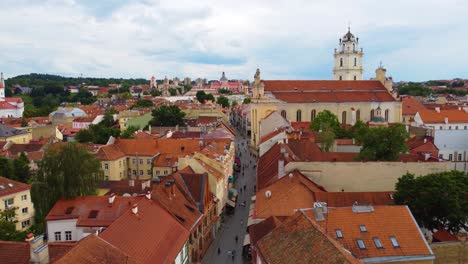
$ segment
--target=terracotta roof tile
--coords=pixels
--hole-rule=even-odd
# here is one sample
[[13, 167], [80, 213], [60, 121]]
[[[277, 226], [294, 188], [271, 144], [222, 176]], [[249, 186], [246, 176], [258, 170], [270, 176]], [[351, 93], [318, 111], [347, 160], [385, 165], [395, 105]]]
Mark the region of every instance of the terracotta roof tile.
[[125, 157], [125, 153], [122, 152], [119, 147], [113, 144], [111, 145], [102, 146], [95, 155], [96, 158], [100, 160], [116, 160]]
[[440, 113], [434, 110], [422, 110], [417, 112], [419, 113], [419, 114], [424, 123], [445, 123], [445, 117], [449, 118], [448, 119], [448, 123], [468, 123], [468, 113], [462, 110], [440, 110]]
[[419, 111], [426, 109], [426, 107], [421, 103], [417, 101], [414, 97], [410, 96], [405, 96], [401, 98], [402, 104], [402, 109], [403, 115], [414, 115]]
[[454, 235], [443, 229], [438, 229], [432, 236], [434, 240], [434, 242], [442, 242], [455, 241], [459, 241], [459, 239]]
[[[361, 259], [366, 258], [381, 257], [412, 256], [430, 256], [432, 254], [407, 206], [373, 206], [373, 211], [369, 212], [354, 212], [352, 207], [328, 208], [328, 213], [324, 214], [325, 220], [321, 221], [317, 221], [312, 210], [306, 210], [305, 213], [318, 224], [326, 229], [330, 236], [336, 238], [335, 230], [340, 229], [344, 238], [337, 239], [344, 247], [352, 252], [357, 257]], [[360, 250], [355, 239], [362, 239], [366, 247], [366, 250]], [[393, 235], [399, 243], [399, 247], [393, 247], [390, 239]], [[375, 237], [379, 238], [383, 248], [377, 248], [373, 240]], [[365, 226], [366, 231], [362, 232], [360, 229], [361, 224]]]
[[[45, 219], [46, 221], [50, 221], [66, 219], [78, 219], [76, 226], [103, 227], [109, 226], [113, 222], [132, 206], [131, 205], [141, 199], [141, 197], [116, 197], [113, 203], [109, 204], [107, 196], [85, 196], [67, 200], [62, 199], [56, 202], [54, 206], [49, 212]], [[93, 210], [95, 214], [93, 217]]]
[[345, 207], [352, 206], [356, 202], [361, 204], [382, 205], [390, 205], [394, 204], [393, 197], [393, 192], [315, 192], [314, 197], [316, 202], [326, 202], [329, 207]]
[[48, 242], [47, 245], [48, 245], [49, 255], [49, 261], [50, 263], [54, 263], [63, 256], [74, 247], [77, 243], [75, 242]]
[[312, 221], [304, 214], [300, 211], [298, 211], [273, 230], [258, 241], [257, 246], [259, 252], [266, 263], [276, 264], [293, 263], [323, 263], [325, 259], [327, 263], [335, 264], [352, 263], [361, 263], [348, 252], [343, 249], [338, 242], [326, 234], [323, 229]]
[[100, 237], [116, 247], [122, 252], [134, 259], [138, 263], [152, 263], [169, 264], [173, 262], [187, 240], [190, 234], [177, 220], [155, 201], [144, 198], [137, 203], [138, 212], [135, 216], [130, 209], [127, 211], [101, 234]]
[[29, 243], [25, 242], [0, 241], [0, 259], [2, 264], [30, 264], [30, 248]]
[[27, 190], [31, 189], [30, 185], [20, 182], [8, 179], [9, 178], [1, 177], [0, 175], [0, 197]]

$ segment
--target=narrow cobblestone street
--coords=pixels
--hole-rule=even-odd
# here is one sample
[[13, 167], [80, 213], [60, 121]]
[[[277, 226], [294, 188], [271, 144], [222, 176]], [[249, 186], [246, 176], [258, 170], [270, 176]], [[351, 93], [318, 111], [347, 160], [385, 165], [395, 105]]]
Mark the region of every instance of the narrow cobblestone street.
[[[246, 233], [247, 224], [251, 199], [254, 194], [255, 177], [255, 170], [254, 166], [256, 163], [255, 159], [252, 155], [248, 146], [250, 140], [239, 133], [236, 139], [236, 155], [240, 156], [242, 167], [234, 187], [238, 190], [238, 197], [235, 212], [230, 215], [225, 215], [224, 221], [218, 234], [206, 254], [202, 262], [204, 264], [241, 263], [250, 263], [250, 261], [244, 261], [242, 254], [243, 244]], [[230, 254], [235, 249], [235, 256], [233, 260]], [[240, 206], [245, 200], [246, 206]], [[218, 247], [220, 250], [220, 254], [218, 254]], [[246, 188], [244, 191], [244, 184]], [[236, 236], [238, 237], [237, 243]]]

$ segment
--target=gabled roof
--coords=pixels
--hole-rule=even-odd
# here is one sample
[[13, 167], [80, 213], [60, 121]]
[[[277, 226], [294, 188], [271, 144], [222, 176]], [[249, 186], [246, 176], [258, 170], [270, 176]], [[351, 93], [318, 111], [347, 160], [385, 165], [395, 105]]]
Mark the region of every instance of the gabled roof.
[[447, 116], [448, 120], [448, 123], [468, 123], [468, 113], [463, 110], [441, 110], [438, 112], [434, 110], [420, 110], [422, 111], [418, 111], [418, 113], [424, 123], [445, 123], [445, 119]]
[[122, 152], [116, 145], [112, 144], [110, 145], [106, 145], [101, 147], [95, 155], [96, 158], [100, 160], [116, 160], [125, 157], [125, 153]]
[[315, 192], [314, 197], [316, 202], [326, 202], [329, 207], [347, 207], [351, 206], [355, 203], [363, 204], [380, 205], [390, 205], [394, 204], [393, 196], [394, 192]]
[[411, 96], [405, 96], [401, 98], [402, 104], [402, 109], [403, 115], [414, 115], [419, 111], [426, 109], [426, 107], [421, 103]]
[[265, 220], [255, 224], [249, 226], [249, 232], [251, 245], [256, 245], [257, 242], [262, 238], [269, 233], [283, 222], [288, 217], [280, 217], [272, 216], [265, 219]]
[[1, 197], [15, 193], [28, 190], [31, 188], [30, 185], [20, 182], [8, 179], [9, 178], [1, 177], [0, 175], [0, 197]]
[[[267, 218], [271, 216], [290, 216], [294, 214], [295, 210], [303, 208], [308, 208], [312, 207], [315, 200], [314, 195], [315, 192], [321, 192], [325, 191], [322, 187], [317, 185], [303, 175], [298, 171], [294, 171], [289, 174], [267, 186], [260, 188], [256, 195], [255, 211], [254, 218]], [[266, 197], [266, 192], [269, 192], [270, 197]]]
[[101, 227], [105, 227], [110, 225], [126, 211], [130, 209], [132, 204], [141, 199], [141, 197], [118, 197], [116, 196], [114, 201], [111, 205], [108, 200], [108, 196], [83, 196], [68, 200], [62, 199], [57, 201], [53, 208], [49, 212], [45, 219], [47, 221], [51, 221], [69, 219], [77, 219], [76, 226]]
[[2, 264], [30, 264], [30, 248], [29, 243], [25, 242], [2, 241], [0, 241], [0, 259]]
[[126, 264], [137, 263], [134, 258], [131, 257], [101, 238], [93, 234], [86, 237], [81, 240], [70, 250], [62, 257], [58, 259], [59, 260], [53, 263], [62, 264], [75, 263], [78, 264], [90, 264], [107, 263]]
[[0, 125], [0, 137], [9, 137], [25, 134], [29, 133], [27, 131], [23, 130], [16, 129], [5, 125]]
[[189, 237], [190, 233], [177, 220], [155, 201], [144, 198], [137, 203], [138, 213], [135, 214], [129, 209], [101, 234], [100, 237], [120, 250], [120, 251], [134, 259], [138, 263], [152, 263], [169, 264], [174, 262], [178, 254]]
[[274, 264], [295, 263], [324, 263], [324, 259], [328, 263], [332, 264], [355, 263], [362, 263], [350, 254], [350, 253], [343, 249], [341, 245], [332, 238], [319, 226], [315, 223], [306, 215], [303, 212], [299, 211], [290, 217], [268, 234], [258, 241], [257, 246], [259, 253], [266, 263]]
[[[324, 214], [324, 221], [316, 220], [313, 210], [305, 210], [305, 214], [321, 226], [326, 229], [329, 235], [335, 238], [347, 249], [351, 251], [353, 255], [361, 259], [374, 258], [386, 258], [395, 257], [400, 260], [404, 257], [410, 257], [412, 256], [433, 258], [433, 254], [407, 206], [372, 206], [373, 211], [357, 210], [357, 207], [328, 207], [328, 213]], [[366, 250], [359, 249], [356, 239], [362, 239], [366, 247]], [[382, 249], [377, 248], [373, 238], [378, 238], [383, 246]], [[399, 245], [398, 247], [394, 247], [391, 242], [390, 237], [395, 237]], [[335, 230], [340, 229], [344, 238], [336, 238]], [[362, 232], [360, 229], [361, 224], [365, 226], [366, 231]]]

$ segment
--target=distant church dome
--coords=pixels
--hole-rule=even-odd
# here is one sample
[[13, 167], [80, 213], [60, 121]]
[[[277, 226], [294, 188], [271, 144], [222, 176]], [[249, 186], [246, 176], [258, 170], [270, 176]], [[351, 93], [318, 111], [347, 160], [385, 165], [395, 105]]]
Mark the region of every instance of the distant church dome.
[[222, 72], [222, 77], [221, 75], [220, 81], [227, 81], [228, 80], [225, 75], [225, 72]]
[[348, 27], [348, 31], [343, 37], [342, 41], [345, 42], [350, 41], [354, 42], [355, 41], [355, 37], [350, 31], [350, 27]]

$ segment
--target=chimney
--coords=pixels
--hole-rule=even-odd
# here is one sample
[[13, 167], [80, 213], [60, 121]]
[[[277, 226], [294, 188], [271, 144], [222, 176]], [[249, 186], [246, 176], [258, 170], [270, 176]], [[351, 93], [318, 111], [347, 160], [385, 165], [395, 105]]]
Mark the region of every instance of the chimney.
[[132, 207], [132, 213], [136, 215], [137, 213], [138, 215], [138, 209], [137, 204], [134, 204]]
[[280, 159], [279, 161], [278, 159], [278, 178], [283, 178], [281, 177], [285, 176], [285, 170], [284, 172], [285, 168], [284, 165], [284, 160]]
[[151, 192], [148, 190], [145, 195], [145, 197], [149, 200], [151, 200]]
[[435, 111], [438, 113], [440, 113], [440, 107], [435, 107]]
[[449, 122], [448, 117], [445, 117], [444, 120], [444, 121], [447, 125]]
[[108, 200], [109, 204], [113, 204], [113, 203], [115, 199], [115, 194], [113, 193], [109, 196]]
[[424, 141], [422, 142], [427, 143], [427, 138], [424, 138]]
[[43, 239], [43, 235], [40, 235], [36, 237], [31, 233], [30, 234], [29, 233], [24, 241], [29, 242], [30, 250], [30, 262], [33, 263], [42, 264], [49, 263], [49, 256], [48, 245], [44, 243]]

